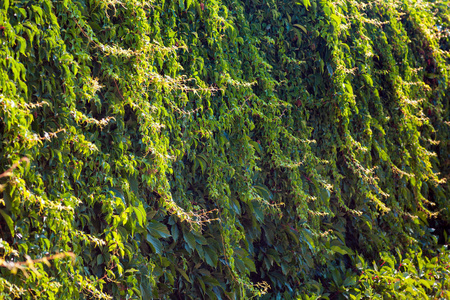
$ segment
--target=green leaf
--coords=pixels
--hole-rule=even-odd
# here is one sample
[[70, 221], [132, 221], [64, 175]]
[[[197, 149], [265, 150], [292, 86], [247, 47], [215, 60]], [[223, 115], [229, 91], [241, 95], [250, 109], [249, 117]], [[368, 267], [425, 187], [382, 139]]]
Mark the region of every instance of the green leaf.
[[263, 199], [267, 200], [271, 200], [273, 197], [273, 196], [269, 189], [265, 185], [261, 184], [255, 184], [253, 187], [256, 191]]
[[[293, 240], [294, 243], [295, 241], [295, 245], [298, 245], [300, 243], [298, 235], [299, 235], [299, 232], [295, 230], [294, 229], [292, 226], [288, 226], [287, 228], [286, 226], [286, 231]], [[291, 243], [293, 242], [291, 241], [290, 241]]]
[[350, 249], [345, 249], [341, 246], [333, 245], [332, 247], [331, 245], [331, 250], [335, 252], [339, 253], [343, 255], [347, 255], [346, 254], [350, 255], [351, 254], [348, 250]]
[[287, 264], [284, 262], [282, 262], [280, 266], [281, 266], [282, 272], [284, 275], [288, 275], [287, 274], [289, 270], [288, 264]]
[[432, 285], [432, 283], [431, 283], [427, 280], [422, 279], [418, 281], [420, 282], [419, 283], [423, 285], [428, 289], [431, 289]]
[[211, 286], [220, 286], [220, 284], [217, 279], [214, 278], [210, 276], [203, 276], [202, 278], [205, 283]]
[[367, 74], [364, 74], [362, 75], [365, 80], [370, 87], [373, 87], [373, 81], [372, 77]]
[[218, 260], [218, 256], [216, 252], [208, 246], [203, 247], [205, 254], [206, 263], [212, 267], [216, 267], [217, 265]]
[[9, 6], [9, 0], [3, 0], [3, 8], [6, 12], [8, 10]]
[[333, 71], [332, 66], [328, 63], [326, 64], [328, 72], [331, 78], [333, 75]]
[[141, 206], [137, 207], [133, 207], [133, 209], [137, 217], [139, 225], [142, 227], [144, 226], [145, 216], [146, 218], [146, 213], [143, 207]]
[[312, 234], [308, 229], [304, 229], [300, 232], [302, 232], [302, 236], [305, 238], [308, 245], [311, 251], [313, 251], [315, 247], [314, 242], [311, 236]]
[[306, 35], [307, 33], [307, 29], [302, 25], [298, 24], [294, 24], [293, 26], [298, 28], [302, 30]]
[[247, 257], [242, 257], [242, 259], [247, 267], [251, 272], [256, 272], [256, 267], [254, 261], [250, 258], [246, 256]]
[[371, 216], [369, 216], [366, 214], [365, 213], [362, 217], [362, 218], [365, 223], [370, 229], [371, 231], [372, 229], [372, 221], [370, 217]]
[[171, 229], [171, 233], [174, 240], [177, 241], [179, 236], [179, 231], [178, 226], [179, 225], [176, 224], [172, 225]]
[[128, 179], [129, 184], [132, 192], [136, 195], [140, 194], [139, 193], [139, 188], [137, 178], [133, 176], [129, 176]]
[[196, 246], [196, 243], [194, 235], [189, 231], [185, 231], [183, 235], [183, 237], [186, 243], [187, 243], [191, 250], [194, 250]]
[[104, 261], [103, 255], [102, 254], [98, 254], [100, 255], [97, 255], [97, 265], [101, 265]]
[[4, 219], [10, 231], [12, 237], [14, 237], [14, 223], [11, 217], [5, 212], [1, 209], [0, 208], [0, 213]]
[[[142, 280], [140, 284], [140, 288], [141, 294], [142, 299], [152, 299], [153, 297], [151, 293], [152, 289], [151, 285], [149, 281], [150, 280]], [[140, 273], [144, 274], [146, 273], [142, 272]]]
[[350, 83], [346, 83], [344, 84], [346, 89], [349, 94], [353, 94], [353, 89]]
[[191, 281], [185, 271], [178, 267], [176, 267], [176, 269], [182, 276], [186, 281], [191, 282]]
[[262, 151], [261, 148], [260, 144], [259, 144], [256, 142], [252, 140], [252, 141], [249, 142], [250, 146], [251, 145], [260, 155]]
[[252, 209], [255, 216], [258, 221], [258, 222], [262, 223], [264, 220], [264, 213], [262, 209], [261, 210], [261, 205], [260, 203], [256, 201], [252, 201], [251, 203], [253, 207], [253, 209]]
[[207, 158], [202, 154], [198, 154], [195, 159], [196, 159], [196, 162], [197, 160], [201, 168], [203, 174], [208, 164], [207, 163]]
[[387, 161], [389, 160], [389, 158], [386, 152], [380, 148], [378, 148], [379, 152], [378, 152], [382, 160]]
[[[307, 10], [308, 10], [311, 5], [310, 0], [302, 0], [302, 4], [304, 5]], [[295, 3], [299, 5], [301, 4], [299, 3]]]
[[346, 277], [343, 283], [344, 286], [346, 287], [350, 286], [354, 286], [356, 284], [357, 280], [358, 279], [353, 276], [350, 276]]
[[123, 205], [126, 207], [127, 206], [125, 198], [123, 194], [123, 193], [118, 190], [114, 188], [111, 188], [109, 189], [112, 195], [116, 197], [121, 199], [123, 203]]
[[146, 240], [150, 245], [155, 253], [160, 254], [162, 254], [162, 250], [163, 246], [161, 242], [156, 238], [153, 236], [149, 234], [147, 234]]
[[27, 56], [26, 53], [26, 40], [24, 38], [17, 36], [16, 39], [17, 39], [16, 42], [18, 43], [19, 47], [19, 52], [25, 55], [26, 56]]
[[341, 18], [334, 14], [332, 14], [331, 17], [336, 23], [337, 26], [339, 26], [341, 22]]
[[149, 233], [156, 237], [161, 238], [167, 238], [171, 236], [170, 232], [166, 226], [165, 225], [154, 220], [151, 220], [147, 226]]

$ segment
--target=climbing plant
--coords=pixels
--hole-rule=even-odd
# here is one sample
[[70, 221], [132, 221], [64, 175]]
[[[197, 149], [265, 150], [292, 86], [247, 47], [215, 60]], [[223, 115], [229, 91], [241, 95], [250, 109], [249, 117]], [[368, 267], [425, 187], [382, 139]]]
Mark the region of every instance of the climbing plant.
[[[450, 38], [449, 1], [263, 0], [180, 0], [176, 1], [112, 0], [5, 0], [0, 3], [0, 229], [0, 296], [6, 299], [186, 299], [287, 299], [381, 297], [435, 296], [448, 294], [447, 274], [449, 253], [445, 248], [449, 225], [449, 114]], [[412, 277], [408, 282], [396, 284], [409, 273]]]

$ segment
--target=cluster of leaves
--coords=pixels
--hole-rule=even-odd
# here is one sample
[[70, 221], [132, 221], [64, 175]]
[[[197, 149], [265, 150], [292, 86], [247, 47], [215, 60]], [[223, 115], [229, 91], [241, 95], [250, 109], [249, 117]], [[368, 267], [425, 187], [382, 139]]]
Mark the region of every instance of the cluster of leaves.
[[[404, 258], [399, 252], [397, 260], [392, 254], [382, 252], [381, 257], [382, 262], [379, 267], [375, 264], [369, 269], [362, 258], [358, 257], [360, 262], [355, 265], [361, 270], [362, 274], [359, 279], [357, 288], [353, 289], [356, 295], [362, 295], [371, 299], [382, 299], [386, 298], [407, 299], [415, 298], [426, 299], [445, 299], [450, 297], [450, 283], [448, 279], [450, 272], [450, 257], [449, 252], [444, 246], [436, 251], [436, 256], [432, 257], [424, 255], [420, 249], [407, 253]], [[352, 299], [358, 299], [356, 296]]]
[[420, 249], [410, 250], [403, 256], [398, 250], [395, 256], [391, 253], [381, 252], [378, 262], [373, 261], [371, 265], [362, 257], [358, 255], [353, 258], [354, 267], [350, 269], [345, 267], [343, 263], [333, 265], [328, 275], [329, 285], [327, 291], [316, 282], [317, 291], [308, 295], [301, 295], [298, 299], [360, 299], [447, 299], [450, 295], [450, 282], [447, 278], [450, 274], [450, 253], [446, 246], [440, 248], [432, 255], [424, 255]]
[[[448, 177], [450, 173], [449, 146], [450, 9], [448, 1], [409, 1], [247, 0], [243, 1], [217, 0], [140, 1], [136, 0], [5, 0], [0, 3], [0, 155], [2, 199], [0, 203], [0, 296], [6, 299], [29, 298], [129, 299], [134, 298], [246, 298], [254, 296], [286, 300], [305, 295], [357, 295], [360, 291], [368, 297], [398, 292], [407, 295], [419, 280], [420, 293], [437, 294], [430, 277], [422, 278], [422, 258], [419, 253], [414, 281], [406, 286], [383, 288], [384, 279], [395, 283], [401, 274], [390, 251], [416, 245], [432, 248], [437, 242], [431, 228], [450, 224]], [[365, 262], [381, 258], [389, 269], [366, 269]], [[407, 262], [398, 257], [403, 266], [412, 266], [412, 256]], [[351, 270], [362, 264], [363, 275]]]
[[[324, 265], [315, 271], [316, 278], [325, 284], [329, 268], [325, 266], [334, 258], [333, 246], [343, 254], [350, 253], [346, 246], [374, 259], [381, 251], [392, 251], [395, 245], [410, 245], [419, 242], [428, 245], [433, 243], [427, 219], [436, 217], [434, 212], [439, 211], [440, 227], [448, 223], [448, 185], [445, 181], [449, 174], [447, 165], [448, 149], [448, 31], [442, 32], [449, 19], [440, 13], [448, 8], [447, 2], [419, 3], [404, 1], [389, 2], [379, 1], [365, 3], [361, 1], [306, 1], [302, 3], [281, 1], [247, 1], [246, 6], [255, 34], [259, 33], [260, 46], [265, 58], [273, 67], [271, 74], [278, 82], [277, 95], [291, 104], [292, 110], [285, 122], [295, 130], [303, 130], [297, 125], [306, 120], [306, 126], [312, 129], [310, 137], [318, 142], [312, 148], [313, 153], [329, 163], [319, 167], [319, 173], [333, 187], [330, 195], [313, 177], [310, 181], [307, 173], [301, 177], [307, 180], [305, 190], [312, 191], [322, 204], [318, 210], [328, 214], [320, 217], [318, 247], [323, 247], [316, 256], [316, 262]], [[437, 176], [438, 169], [442, 171], [441, 178]]]

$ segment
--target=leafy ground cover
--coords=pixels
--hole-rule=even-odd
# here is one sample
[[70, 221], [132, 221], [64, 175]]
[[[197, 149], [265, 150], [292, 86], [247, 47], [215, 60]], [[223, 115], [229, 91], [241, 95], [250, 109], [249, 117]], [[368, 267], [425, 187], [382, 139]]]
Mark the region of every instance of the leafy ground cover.
[[146, 1], [130, 0], [5, 0], [0, 3], [0, 243], [0, 297], [7, 299], [224, 299], [374, 299], [449, 298], [449, 252], [445, 247], [450, 221], [449, 81], [450, 69], [450, 1], [445, 1], [211, 0]]

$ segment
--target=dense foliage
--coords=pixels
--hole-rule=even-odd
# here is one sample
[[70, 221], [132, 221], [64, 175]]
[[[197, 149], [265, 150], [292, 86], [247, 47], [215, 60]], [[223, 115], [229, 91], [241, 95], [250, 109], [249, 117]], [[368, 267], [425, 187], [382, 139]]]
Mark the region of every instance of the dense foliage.
[[275, 0], [1, 0], [0, 5], [0, 191], [0, 297], [7, 299], [152, 299], [241, 299], [259, 296], [264, 299], [375, 298], [450, 298], [450, 252], [445, 248], [450, 220], [450, 141], [450, 1]]

